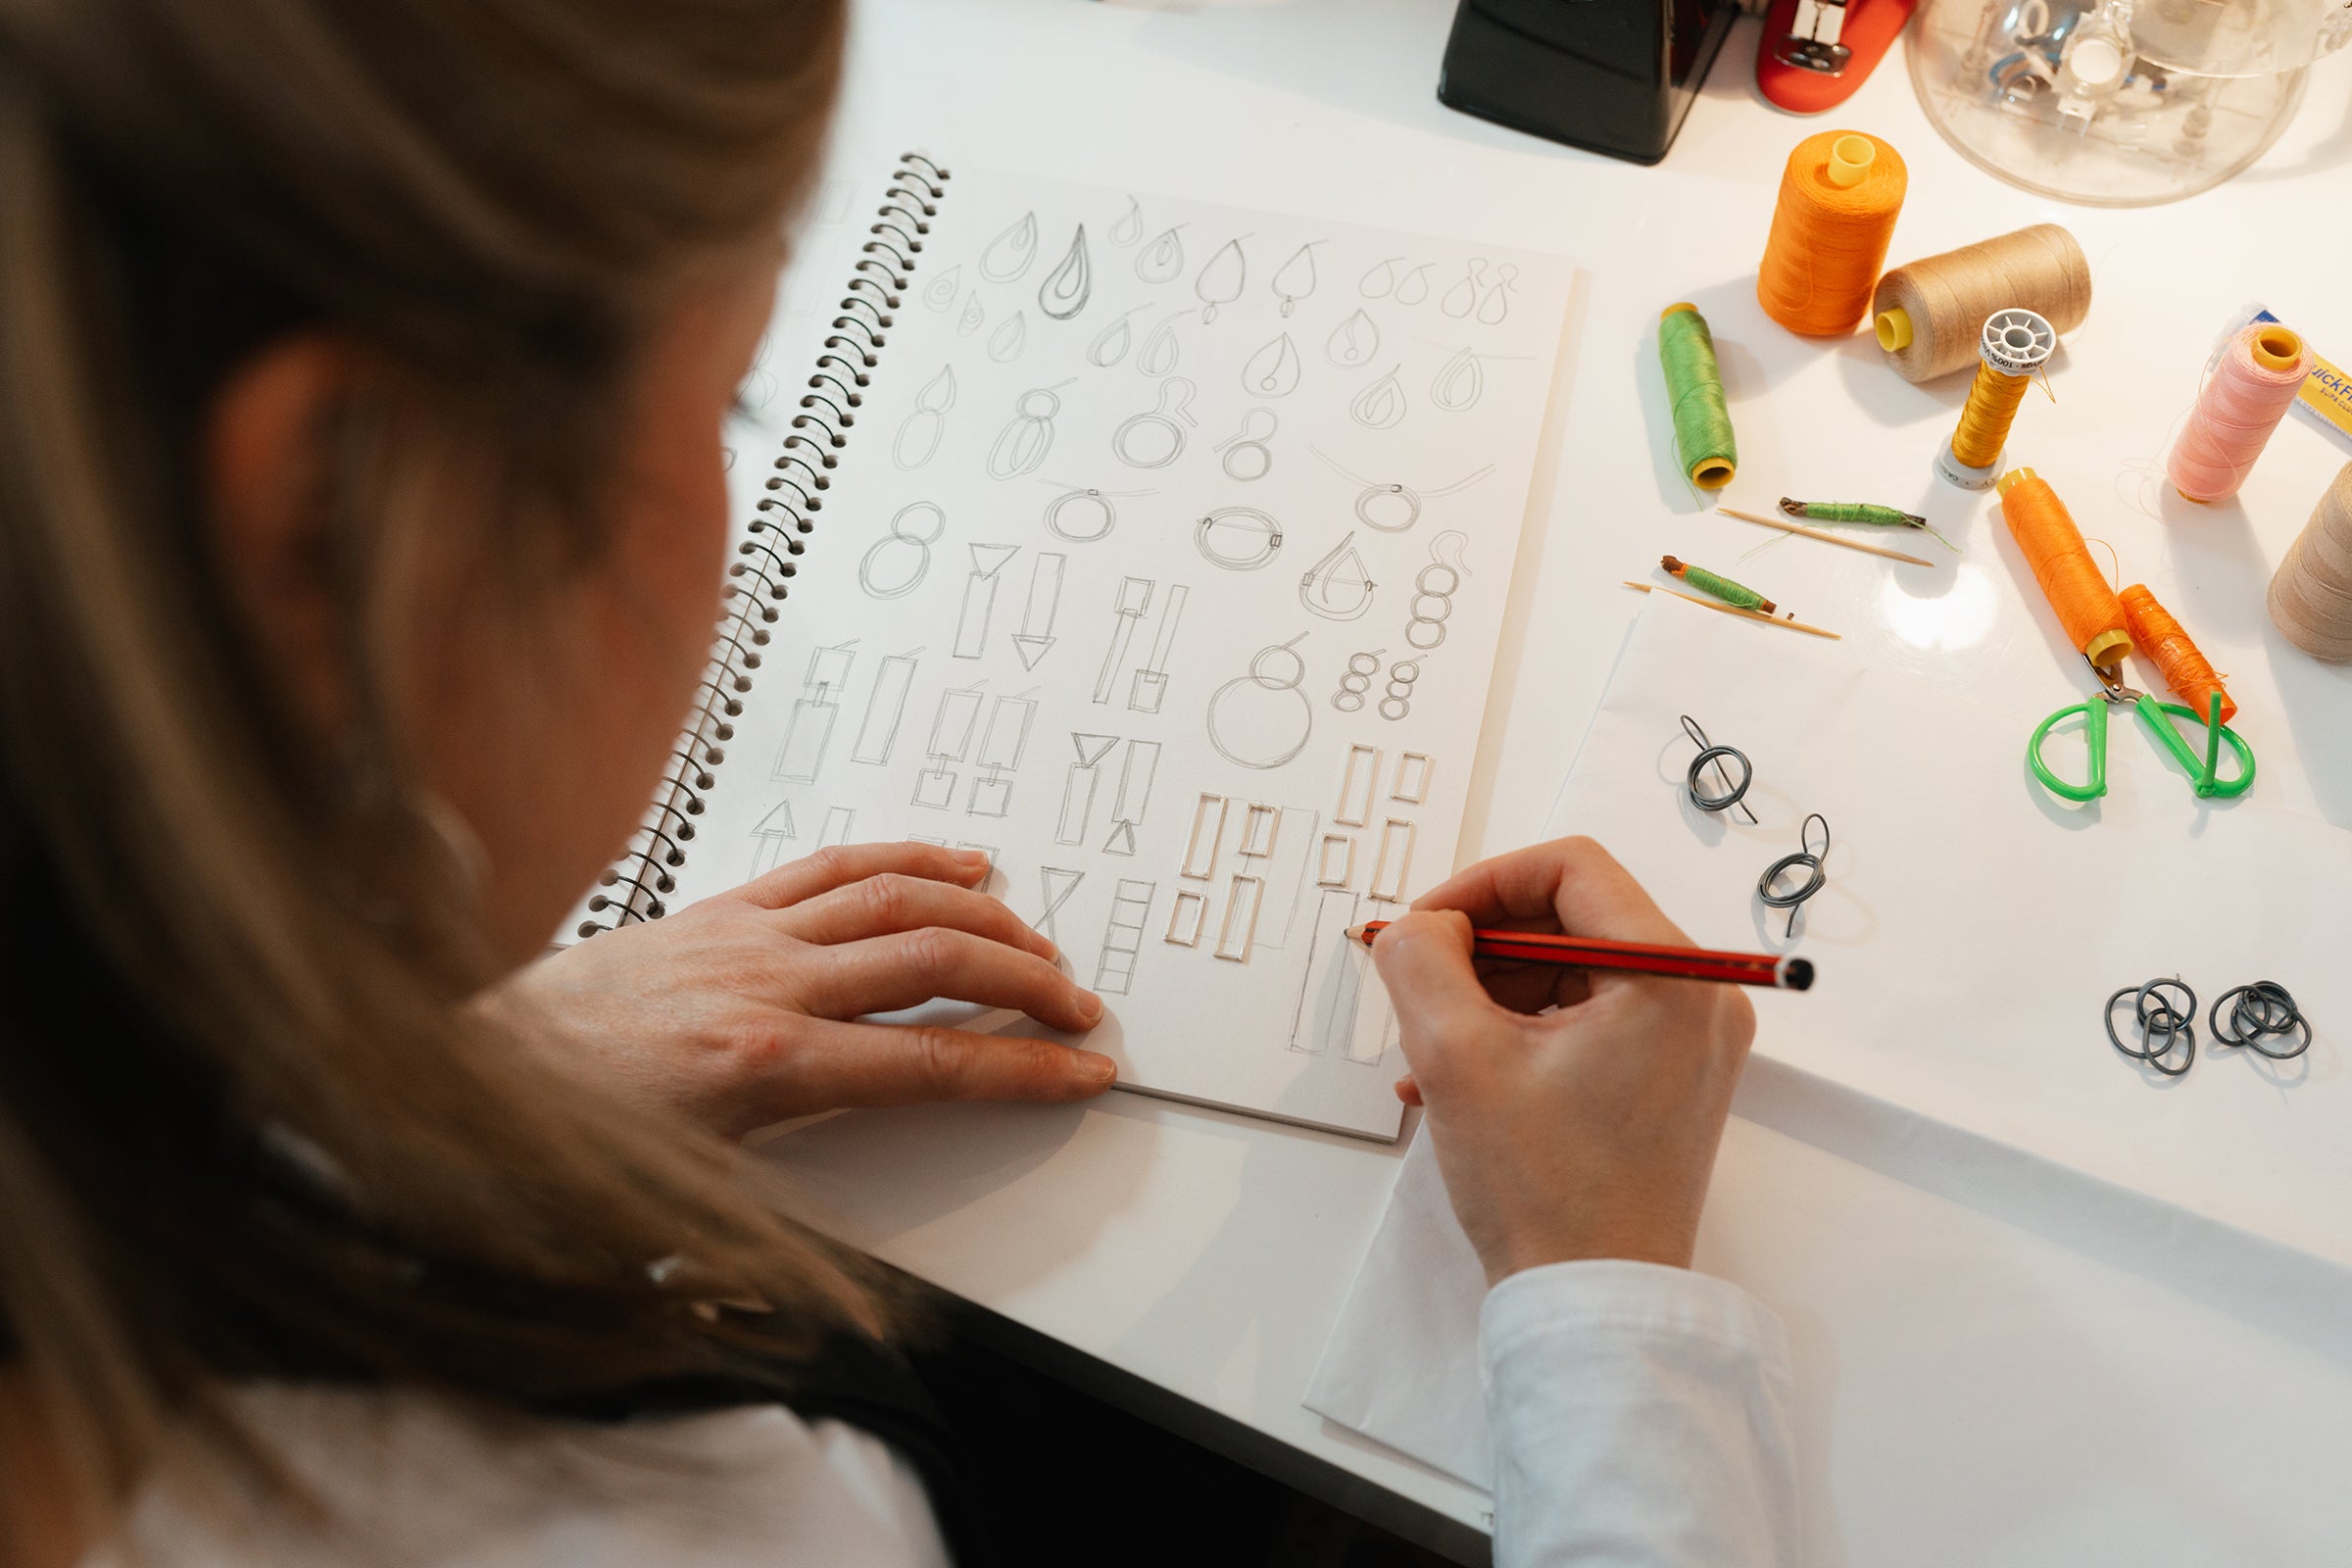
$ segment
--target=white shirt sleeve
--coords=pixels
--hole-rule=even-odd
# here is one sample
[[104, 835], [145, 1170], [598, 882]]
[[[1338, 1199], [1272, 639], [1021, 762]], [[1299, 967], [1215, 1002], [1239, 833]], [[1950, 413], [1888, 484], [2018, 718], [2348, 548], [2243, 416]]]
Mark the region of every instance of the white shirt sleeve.
[[1572, 1565], [1576, 1568], [1794, 1568], [1798, 1550], [1788, 1366], [1779, 1320], [1735, 1286], [1690, 1271], [1644, 1263], [1596, 1260], [1548, 1265], [1511, 1275], [1487, 1294], [1480, 1320], [1484, 1374], [1494, 1463], [1496, 1568]]

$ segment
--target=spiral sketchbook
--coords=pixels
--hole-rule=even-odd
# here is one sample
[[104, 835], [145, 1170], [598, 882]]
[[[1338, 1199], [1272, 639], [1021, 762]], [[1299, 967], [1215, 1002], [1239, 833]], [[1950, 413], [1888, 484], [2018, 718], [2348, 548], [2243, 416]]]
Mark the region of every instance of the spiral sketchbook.
[[[1387, 913], [1450, 871], [1574, 271], [1558, 258], [971, 169], [907, 156], [887, 184], [828, 192], [747, 396], [732, 471], [745, 516], [710, 678], [643, 833], [574, 926], [581, 935], [670, 909], [834, 843], [911, 839], [988, 852], [992, 890], [1060, 946], [1075, 977], [1105, 997], [1108, 1015], [1086, 1043], [1117, 1059], [1123, 1087], [1379, 1138], [1398, 1133], [1393, 1014], [1346, 927]], [[962, 1026], [1044, 1034], [1026, 1018], [989, 1013]], [[797, 312], [809, 354], [785, 364]]]

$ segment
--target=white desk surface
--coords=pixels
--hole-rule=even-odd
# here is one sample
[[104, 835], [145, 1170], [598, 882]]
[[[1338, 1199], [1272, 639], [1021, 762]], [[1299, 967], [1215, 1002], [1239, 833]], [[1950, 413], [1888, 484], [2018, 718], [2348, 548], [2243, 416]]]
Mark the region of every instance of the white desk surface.
[[[2036, 200], [1968, 167], [1924, 122], [1899, 52], [1836, 115], [1800, 121], [1763, 106], [1750, 85], [1756, 23], [1740, 23], [1665, 165], [1646, 171], [1516, 134], [1442, 108], [1433, 91], [1453, 0], [1255, 0], [1149, 7], [1069, 0], [863, 0], [839, 140], [844, 168], [876, 171], [900, 148], [1107, 184], [1560, 252], [1585, 269], [1494, 683], [1461, 858], [1517, 846], [1540, 833], [1638, 598], [1617, 586], [1671, 549], [1745, 578], [1927, 681], [1952, 681], [2033, 719], [2082, 695], [1988, 505], [1935, 486], [1927, 471], [1967, 381], [1913, 388], [1883, 368], [1865, 336], [1834, 347], [1792, 339], [1761, 317], [1751, 291], [1782, 161], [1795, 139], [1833, 123], [1875, 131], [1901, 149], [1912, 179], [1893, 263], [2043, 220], [2070, 225], [2095, 265], [2097, 299], [2051, 380], [2059, 402], [2030, 401], [2010, 457], [2036, 466], [2231, 673], [2269, 804], [2352, 823], [2352, 672], [2305, 661], [2267, 626], [2261, 587], [2347, 451], [2292, 416], [2237, 504], [2192, 510], [2150, 476], [2225, 314], [2259, 297], [2338, 361], [2352, 360], [2344, 192], [2352, 175], [2352, 50], [2321, 66], [2288, 136], [2248, 174], [2188, 204], [2114, 214]], [[2246, 1561], [2293, 1557], [2292, 1499], [2338, 1486], [2328, 1459], [2352, 1448], [2352, 1379], [2333, 1348], [2294, 1342], [2074, 1246], [2030, 1215], [1994, 1214], [1749, 1120], [1732, 1125], [1699, 1262], [1755, 1290], [1789, 1321], [1795, 1348], [1808, 1508], [1820, 1562]], [[793, 1131], [767, 1146], [842, 1236], [998, 1313], [1460, 1522], [1487, 1523], [1485, 1495], [1313, 1416], [1297, 1402], [1389, 1191], [1400, 1150], [1117, 1094], [1085, 1108], [944, 1107], [844, 1116]], [[1675, 474], [1649, 329], [1659, 308], [1696, 300], [1718, 336], [1743, 461], [1730, 500], [1768, 511], [1776, 496], [1887, 501], [1930, 513], [1966, 553], [1931, 573], [1795, 540], [1743, 559], [1767, 534], [1703, 511]]]

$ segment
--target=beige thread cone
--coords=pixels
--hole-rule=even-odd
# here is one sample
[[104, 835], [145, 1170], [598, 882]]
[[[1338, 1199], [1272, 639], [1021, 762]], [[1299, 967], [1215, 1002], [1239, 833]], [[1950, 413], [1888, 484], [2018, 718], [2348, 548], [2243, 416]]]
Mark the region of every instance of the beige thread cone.
[[2352, 662], [2352, 464], [2347, 464], [2321, 498], [2308, 525], [2288, 551], [2273, 578], [2268, 598], [2270, 615], [2282, 634], [2305, 652], [2327, 662]]

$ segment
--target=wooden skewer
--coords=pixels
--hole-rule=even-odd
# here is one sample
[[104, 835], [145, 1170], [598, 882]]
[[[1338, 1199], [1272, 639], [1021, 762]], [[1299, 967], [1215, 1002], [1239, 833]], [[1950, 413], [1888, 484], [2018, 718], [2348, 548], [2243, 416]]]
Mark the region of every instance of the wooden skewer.
[[1710, 610], [1772, 626], [1794, 630], [1834, 640], [1841, 640], [1841, 634], [1792, 619], [1783, 619], [1724, 604], [1719, 602], [1639, 581], [1626, 580], [1623, 585], [1645, 593], [1660, 592]]
[[1856, 551], [1922, 566], [1935, 566], [1935, 562], [1894, 550], [1866, 543], [1819, 528], [1727, 507], [1718, 507], [1719, 512], [1743, 520], [1827, 542]]

